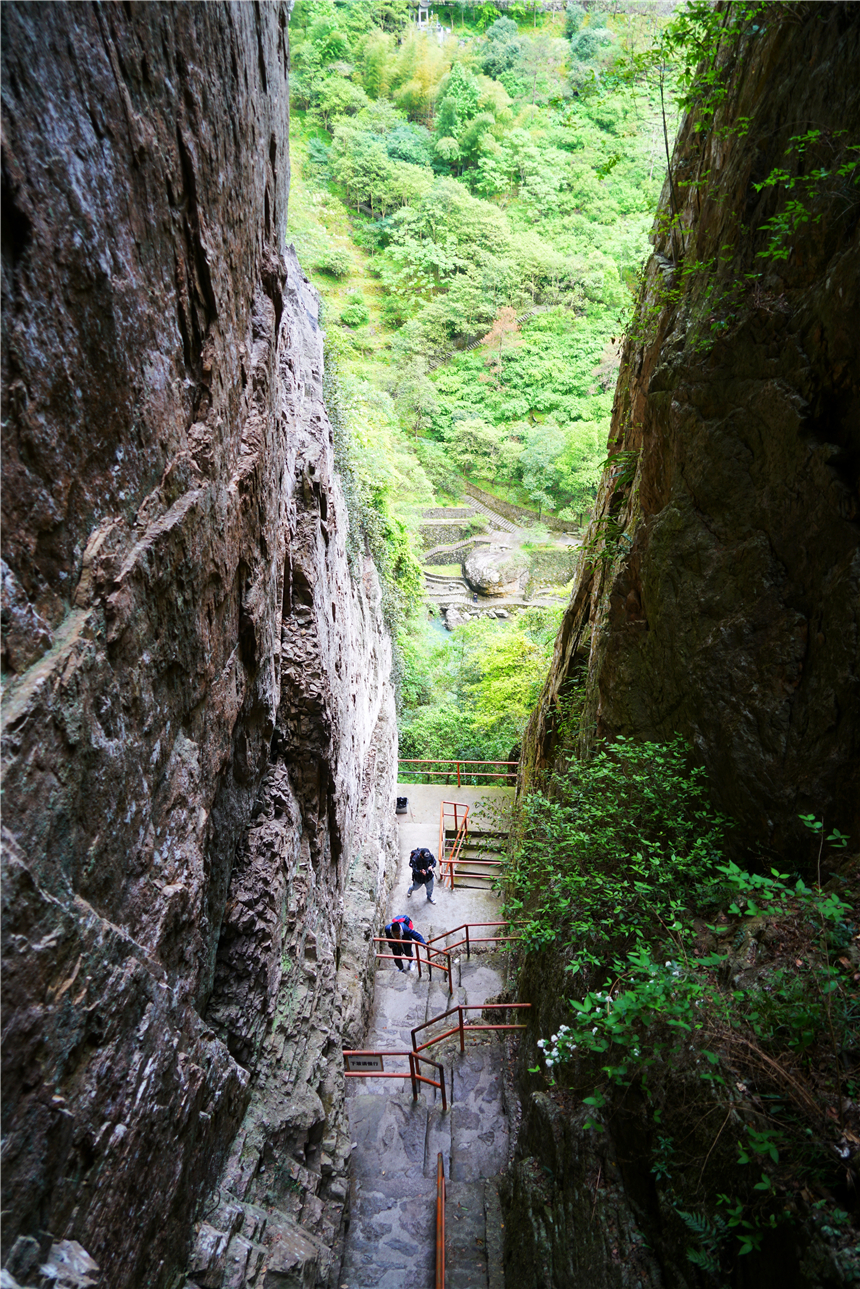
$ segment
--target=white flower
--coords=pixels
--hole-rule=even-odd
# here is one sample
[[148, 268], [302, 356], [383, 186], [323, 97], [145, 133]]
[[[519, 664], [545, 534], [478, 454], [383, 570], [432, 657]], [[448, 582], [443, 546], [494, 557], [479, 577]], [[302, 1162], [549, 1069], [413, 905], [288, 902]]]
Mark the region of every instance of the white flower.
[[592, 1029], [592, 1033], [595, 1034], [597, 1033], [597, 1027], [595, 1027]]
[[551, 1037], [551, 1042], [556, 1043], [558, 1039], [558, 1034], [553, 1034]]
[[551, 1058], [547, 1058], [546, 1063], [549, 1068], [552, 1068], [554, 1064], [553, 1060]]
[[542, 1039], [541, 1039], [537, 1041], [537, 1046], [542, 1049], [546, 1046], [546, 1041]]

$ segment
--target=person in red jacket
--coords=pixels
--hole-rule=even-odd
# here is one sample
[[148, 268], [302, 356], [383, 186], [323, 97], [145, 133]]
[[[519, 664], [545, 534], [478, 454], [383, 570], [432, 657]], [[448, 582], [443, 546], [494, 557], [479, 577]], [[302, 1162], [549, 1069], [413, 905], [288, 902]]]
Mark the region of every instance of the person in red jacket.
[[[395, 959], [395, 965], [399, 971], [404, 972], [411, 970], [413, 964], [412, 959], [412, 941], [426, 945], [424, 937], [415, 929], [411, 919], [402, 915], [393, 919], [384, 929], [384, 935], [388, 938], [390, 947]], [[404, 957], [409, 960], [404, 966], [402, 961]]]

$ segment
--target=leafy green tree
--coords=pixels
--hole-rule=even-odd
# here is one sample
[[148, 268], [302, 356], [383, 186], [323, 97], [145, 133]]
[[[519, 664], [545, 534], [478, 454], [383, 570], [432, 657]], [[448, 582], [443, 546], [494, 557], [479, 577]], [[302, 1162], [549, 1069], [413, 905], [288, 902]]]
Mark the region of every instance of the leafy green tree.
[[566, 447], [565, 436], [557, 425], [549, 422], [530, 427], [519, 463], [524, 487], [538, 507], [539, 516], [543, 509], [552, 504], [552, 489], [556, 466]]
[[458, 63], [452, 69], [441, 85], [436, 108], [436, 133], [438, 138], [451, 137], [459, 142], [468, 124], [478, 113], [480, 109], [482, 94], [478, 79], [469, 70]]
[[453, 51], [442, 48], [433, 40], [413, 28], [404, 36], [391, 77], [391, 93], [398, 106], [408, 114], [411, 119], [427, 124], [431, 123], [434, 102], [440, 83], [450, 67]]
[[394, 395], [402, 420], [409, 425], [416, 434], [420, 433], [438, 412], [439, 408], [438, 390], [427, 375], [427, 361], [420, 357], [414, 357], [399, 374], [394, 385]]
[[585, 11], [582, 5], [576, 0], [568, 0], [565, 9], [565, 35], [569, 40], [579, 31], [585, 18]]
[[521, 56], [521, 45], [517, 24], [509, 19], [502, 16], [487, 29], [480, 57], [483, 70], [489, 76], [497, 80], [505, 71], [512, 71], [516, 66]]
[[426, 128], [412, 124], [403, 124], [395, 127], [386, 137], [386, 148], [390, 157], [418, 166], [429, 167], [432, 162], [432, 136]]
[[364, 89], [371, 99], [378, 100], [384, 99], [389, 93], [394, 73], [395, 51], [395, 43], [392, 35], [380, 30], [376, 29], [369, 32], [362, 43], [358, 56], [358, 64]]
[[346, 297], [346, 306], [341, 310], [340, 317], [341, 322], [351, 327], [358, 327], [366, 324], [369, 320], [369, 313], [360, 292], [354, 292]]
[[493, 425], [477, 417], [455, 422], [444, 431], [444, 438], [449, 445], [452, 458], [459, 469], [468, 475], [476, 474], [483, 477], [495, 477], [498, 467], [503, 433]]
[[340, 117], [355, 115], [369, 104], [368, 96], [362, 88], [351, 81], [339, 76], [330, 76], [321, 80], [314, 94], [314, 107], [315, 113], [327, 129]]

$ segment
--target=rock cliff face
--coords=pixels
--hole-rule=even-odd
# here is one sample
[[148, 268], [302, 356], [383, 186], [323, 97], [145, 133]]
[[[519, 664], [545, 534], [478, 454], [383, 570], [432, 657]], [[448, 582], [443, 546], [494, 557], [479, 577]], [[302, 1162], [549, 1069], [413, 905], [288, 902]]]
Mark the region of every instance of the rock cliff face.
[[40, 1264], [71, 1262], [110, 1288], [175, 1285], [185, 1269], [197, 1286], [327, 1284], [336, 1270], [349, 1142], [342, 1123], [341, 1033], [359, 1037], [372, 918], [392, 860], [396, 742], [388, 646], [374, 565], [347, 567], [345, 511], [321, 392], [322, 352], [316, 301], [285, 241], [288, 186], [287, 6], [217, 4], [3, 6], [3, 575], [4, 769], [3, 996], [4, 1267], [23, 1285], [38, 1281]]
[[[860, 556], [858, 552], [860, 424], [857, 179], [836, 173], [849, 158], [844, 127], [860, 114], [856, 70], [860, 49], [860, 25], [854, 5], [799, 6], [791, 16], [774, 8], [764, 30], [722, 51], [728, 93], [710, 129], [695, 112], [682, 127], [673, 158], [674, 196], [667, 189], [633, 327], [625, 345], [609, 440], [616, 464], [604, 477], [571, 604], [564, 621], [549, 682], [527, 734], [525, 759], [540, 774], [559, 752], [561, 707], [572, 684], [587, 683], [579, 744], [616, 733], [657, 740], [681, 732], [707, 769], [719, 807], [738, 821], [743, 844], [805, 856], [810, 850], [796, 816], [808, 810], [860, 838]], [[789, 229], [782, 260], [766, 254], [771, 235], [761, 225], [786, 208], [781, 185], [755, 190], [779, 166], [800, 180], [788, 196], [802, 199], [808, 219]], [[791, 143], [811, 129], [821, 132], [812, 144]], [[674, 199], [681, 228], [666, 231]], [[829, 172], [820, 182], [804, 182], [816, 168]]]
[[[736, 820], [739, 846], [778, 853], [791, 869], [814, 859], [796, 816], [808, 810], [860, 840], [860, 496], [860, 268], [858, 188], [839, 169], [847, 161], [845, 125], [860, 119], [860, 23], [855, 6], [836, 4], [768, 8], [755, 29], [719, 53], [726, 94], [711, 125], [695, 112], [682, 125], [673, 158], [674, 192], [666, 188], [635, 317], [625, 346], [610, 435], [611, 466], [604, 477], [546, 688], [524, 738], [522, 786], [542, 782], [566, 756], [614, 734], [659, 741], [681, 732], [708, 773], [718, 807]], [[685, 1255], [689, 1234], [659, 1192], [655, 1147], [690, 1093], [679, 1072], [665, 1071], [665, 1116], [657, 1129], [632, 1093], [601, 1138], [586, 1128], [583, 1106], [565, 1093], [535, 1092], [524, 1051], [519, 1072], [525, 1108], [515, 1161], [506, 1183], [506, 1274], [520, 1286], [696, 1286], [714, 1282]], [[808, 1222], [797, 1222], [736, 1263], [727, 1282], [737, 1286], [848, 1286], [857, 1276]], [[570, 988], [562, 953], [530, 954], [520, 985], [544, 1036], [564, 1021]], [[787, 197], [803, 199], [807, 218], [787, 227], [786, 258], [774, 258], [764, 223], [786, 211]], [[682, 1123], [689, 1154], [706, 1161], [717, 1142], [689, 1118]], [[777, 166], [798, 181], [790, 192], [763, 183]], [[571, 735], [571, 713], [582, 702], [583, 716]], [[800, 147], [792, 138], [819, 131]]]

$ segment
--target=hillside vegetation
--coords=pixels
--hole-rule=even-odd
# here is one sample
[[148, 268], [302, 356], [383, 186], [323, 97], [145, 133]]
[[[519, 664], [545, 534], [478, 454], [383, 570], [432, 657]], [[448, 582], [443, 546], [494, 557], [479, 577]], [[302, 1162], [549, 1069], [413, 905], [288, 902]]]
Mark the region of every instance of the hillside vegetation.
[[[649, 41], [656, 19], [569, 6], [564, 14], [531, 14], [522, 25], [486, 6], [464, 10], [465, 24], [446, 34], [417, 30], [409, 4], [299, 0], [291, 21], [295, 158], [302, 180], [293, 197], [292, 235], [328, 301], [350, 365], [391, 395], [398, 421], [436, 490], [458, 492], [457, 473], [506, 485], [517, 498], [568, 517], [589, 511], [604, 452], [618, 338], [647, 245], [646, 236], [664, 174], [659, 99], [654, 86], [613, 76], [614, 62]], [[485, 338], [473, 353], [460, 353], [468, 343]]]
[[[404, 645], [404, 735], [425, 755], [506, 755], [521, 733], [528, 705], [510, 702], [505, 686], [486, 685], [480, 715], [472, 691], [452, 682], [440, 641], [415, 615], [422, 598], [416, 534], [419, 507], [462, 494], [464, 477], [534, 511], [583, 519], [592, 506], [604, 456], [620, 338], [647, 246], [647, 233], [666, 168], [659, 94], [654, 78], [619, 74], [659, 34], [661, 5], [646, 14], [624, 14], [570, 3], [564, 13], [542, 14], [516, 6], [502, 13], [491, 5], [438, 9], [447, 30], [419, 30], [407, 0], [298, 0], [291, 18], [292, 104], [290, 235], [324, 300], [330, 409], [335, 407], [355, 540], [365, 533], [383, 576], [388, 614]], [[540, 627], [500, 623], [485, 629], [528, 666], [527, 690], [536, 694], [548, 664], [552, 633], [544, 612]], [[462, 644], [480, 670], [482, 651]], [[417, 656], [424, 670], [422, 684], [414, 684]], [[462, 719], [448, 719], [455, 700]]]

